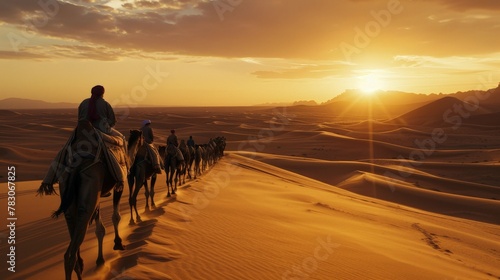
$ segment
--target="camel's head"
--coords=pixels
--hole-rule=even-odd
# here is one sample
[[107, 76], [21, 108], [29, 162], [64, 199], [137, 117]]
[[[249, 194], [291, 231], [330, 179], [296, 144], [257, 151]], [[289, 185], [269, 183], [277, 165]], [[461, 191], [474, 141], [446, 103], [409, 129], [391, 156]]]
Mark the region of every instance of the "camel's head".
[[140, 130], [130, 130], [130, 133], [128, 141], [128, 147], [129, 151], [132, 150], [133, 146], [141, 146], [142, 144], [142, 131]]

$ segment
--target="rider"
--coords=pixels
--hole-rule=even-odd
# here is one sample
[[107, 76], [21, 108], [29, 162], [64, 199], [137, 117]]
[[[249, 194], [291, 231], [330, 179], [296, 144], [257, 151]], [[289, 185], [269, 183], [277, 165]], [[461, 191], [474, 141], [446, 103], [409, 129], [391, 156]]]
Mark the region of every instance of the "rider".
[[[113, 136], [117, 136], [123, 139], [121, 148], [125, 151], [125, 138], [119, 131], [114, 128], [116, 121], [115, 115], [112, 107], [103, 97], [105, 90], [102, 85], [96, 85], [91, 90], [91, 97], [82, 101], [78, 109], [78, 120], [81, 121], [87, 120], [91, 122], [94, 127], [105, 134]], [[106, 156], [106, 158], [113, 167], [110, 168], [116, 170], [120, 170], [123, 172], [113, 172], [115, 179], [117, 180], [118, 188], [121, 188], [124, 184], [124, 180], [127, 174], [125, 170], [127, 170], [126, 163], [118, 159], [114, 156]], [[111, 154], [112, 152], [108, 149], [107, 153]], [[108, 194], [102, 194], [107, 196]]]
[[189, 136], [189, 139], [187, 141], [187, 146], [189, 147], [193, 147], [193, 148], [195, 147], [195, 143], [192, 137], [193, 136]]
[[143, 120], [142, 122], [142, 126], [140, 129], [142, 132], [144, 139], [147, 144], [153, 144], [154, 138], [153, 129], [152, 131], [151, 125], [151, 121], [149, 120]]
[[167, 154], [170, 156], [176, 156], [181, 158], [182, 156], [182, 154], [179, 149], [179, 145], [177, 137], [175, 134], [175, 130], [173, 129], [169, 132], [171, 132], [171, 135], [168, 136], [167, 141]]
[[142, 126], [140, 129], [142, 132], [144, 139], [147, 144], [146, 146], [148, 150], [149, 155], [150, 155], [155, 173], [156, 173], [160, 174], [161, 172], [159, 154], [157, 150], [153, 144], [154, 138], [153, 131], [151, 127], [151, 121], [149, 120], [145, 120], [142, 122]]
[[123, 137], [123, 135], [115, 129], [113, 128], [116, 123], [115, 115], [113, 109], [109, 103], [102, 97], [105, 92], [104, 86], [99, 85], [95, 85], [91, 90], [91, 97], [86, 99], [79, 104], [78, 113], [78, 120], [89, 120], [94, 127], [107, 134], [115, 136], [119, 136]]
[[[97, 136], [97, 139], [109, 139], [119, 149], [111, 151], [105, 144], [100, 142], [104, 154], [102, 158], [107, 164], [108, 169], [116, 182], [116, 188], [121, 189], [124, 184], [124, 180], [127, 175], [128, 168], [125, 156], [125, 140], [122, 134], [112, 127], [116, 124], [115, 114], [110, 104], [103, 99], [103, 95], [105, 91], [104, 87], [100, 85], [96, 85], [91, 90], [91, 97], [82, 101], [78, 108], [78, 121], [89, 121], [93, 127], [104, 133]], [[77, 151], [72, 151], [72, 143], [76, 133], [76, 128], [75, 131], [62, 149], [58, 153], [42, 182], [39, 192], [49, 194], [54, 192], [53, 184], [68, 179], [73, 167], [67, 165], [68, 159], [72, 154], [71, 164], [79, 162], [74, 160], [75, 154], [84, 157], [95, 156], [89, 153], [88, 146], [82, 145], [77, 147]], [[88, 133], [87, 137], [94, 136], [93, 131], [83, 133]], [[101, 197], [108, 196], [111, 193], [101, 193]], [[89, 139], [88, 143], [95, 142], [95, 138]]]
[[172, 146], [178, 147], [179, 145], [177, 137], [175, 134], [175, 130], [173, 129], [170, 131], [171, 133], [167, 139], [167, 146], [174, 145]]

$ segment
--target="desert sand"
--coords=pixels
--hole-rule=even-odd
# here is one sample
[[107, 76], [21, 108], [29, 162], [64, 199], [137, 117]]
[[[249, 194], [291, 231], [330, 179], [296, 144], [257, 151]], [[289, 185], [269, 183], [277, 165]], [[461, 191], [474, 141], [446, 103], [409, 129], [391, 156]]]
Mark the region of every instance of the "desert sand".
[[[102, 213], [107, 230], [105, 241], [105, 267], [96, 271], [97, 242], [94, 233], [95, 225], [90, 226], [80, 252], [85, 262], [84, 279], [490, 279], [500, 279], [500, 127], [488, 120], [484, 125], [464, 122], [458, 127], [448, 124], [423, 121], [410, 114], [398, 119], [374, 119], [346, 117], [332, 112], [299, 106], [274, 108], [243, 107], [235, 108], [128, 108], [116, 110], [119, 120], [116, 128], [128, 137], [128, 129], [138, 129], [143, 119], [150, 119], [159, 144], [164, 144], [171, 128], [176, 129], [179, 139], [187, 139], [191, 134], [197, 143], [206, 143], [211, 137], [224, 136], [227, 140], [225, 156], [196, 179], [188, 180], [172, 198], [166, 198], [165, 174], [160, 175], [156, 187], [156, 209], [145, 211], [144, 191], [140, 191], [138, 204], [144, 222], [129, 227], [128, 189], [121, 201], [121, 234], [127, 250], [113, 252], [113, 236], [111, 198], [101, 199]], [[4, 110], [0, 112], [0, 159], [2, 166], [0, 197], [0, 220], [7, 225], [7, 166], [16, 166], [16, 183], [15, 272], [8, 271], [9, 237], [12, 232], [3, 225], [0, 234], [1, 269], [0, 279], [64, 279], [63, 258], [69, 239], [63, 216], [55, 221], [48, 216], [58, 207], [59, 197], [35, 195], [52, 159], [67, 140], [76, 123], [76, 109], [46, 110]], [[436, 116], [443, 113], [434, 107]]]

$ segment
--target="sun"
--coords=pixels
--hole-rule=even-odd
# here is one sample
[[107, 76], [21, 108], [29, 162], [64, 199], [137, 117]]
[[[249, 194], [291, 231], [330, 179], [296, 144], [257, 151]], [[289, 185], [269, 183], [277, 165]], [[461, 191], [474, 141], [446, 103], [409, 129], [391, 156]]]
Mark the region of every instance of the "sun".
[[375, 73], [368, 73], [370, 74], [363, 75], [358, 77], [357, 86], [365, 95], [372, 95], [385, 87], [385, 84], [382, 77], [379, 75]]

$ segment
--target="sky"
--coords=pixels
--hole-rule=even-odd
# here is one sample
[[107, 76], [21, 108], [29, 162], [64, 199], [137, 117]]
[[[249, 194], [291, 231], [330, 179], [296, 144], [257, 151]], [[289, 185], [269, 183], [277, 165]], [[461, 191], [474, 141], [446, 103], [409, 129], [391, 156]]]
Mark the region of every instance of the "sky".
[[349, 89], [360, 89], [366, 92], [382, 89], [429, 94], [495, 88], [500, 79], [500, 0], [215, 0], [64, 0], [0, 0], [0, 98], [17, 97], [56, 102], [78, 102], [89, 97], [91, 87], [100, 83], [106, 88], [105, 99], [115, 106], [157, 105], [162, 106], [228, 106], [311, 100], [322, 103]]

